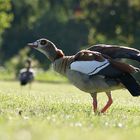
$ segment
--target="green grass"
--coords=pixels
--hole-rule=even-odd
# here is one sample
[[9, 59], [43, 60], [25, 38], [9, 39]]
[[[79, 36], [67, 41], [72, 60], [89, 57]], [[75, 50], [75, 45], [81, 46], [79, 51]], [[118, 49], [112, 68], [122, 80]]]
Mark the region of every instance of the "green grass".
[[[40, 70], [36, 69], [35, 72], [35, 80], [37, 81], [44, 82], [48, 82], [61, 83], [68, 82], [68, 80], [63, 76], [55, 72], [51, 69], [47, 71]], [[16, 78], [16, 74], [13, 72], [15, 71], [11, 72], [11, 71], [0, 68], [0, 79], [7, 81], [11, 80], [11, 81], [19, 78], [18, 77], [18, 75]]]
[[[22, 89], [17, 82], [8, 82], [0, 81], [0, 140], [94, 140], [132, 140], [130, 139], [139, 140], [140, 138], [140, 98], [133, 98], [126, 90], [122, 90], [114, 91], [113, 94], [114, 103], [105, 115], [95, 115], [92, 111], [92, 105], [91, 107], [92, 100], [89, 94], [83, 92], [77, 89], [73, 86], [67, 83], [56, 84], [52, 83], [39, 83], [37, 82], [32, 85], [31, 91], [28, 90], [28, 86]], [[107, 99], [104, 93], [100, 93], [98, 99], [99, 97], [99, 107], [101, 108], [105, 103]]]
[[36, 72], [36, 77], [35, 77], [37, 81], [46, 82], [46, 81], [49, 82], [53, 82], [57, 83], [64, 82], [68, 82], [68, 80], [63, 76], [52, 70], [44, 71], [40, 71], [42, 70]]

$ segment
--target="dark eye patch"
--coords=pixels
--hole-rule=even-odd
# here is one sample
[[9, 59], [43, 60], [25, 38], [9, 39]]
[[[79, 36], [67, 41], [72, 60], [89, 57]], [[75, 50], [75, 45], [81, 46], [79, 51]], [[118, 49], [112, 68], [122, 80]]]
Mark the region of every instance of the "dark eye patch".
[[44, 45], [48, 42], [45, 40], [41, 40], [40, 44], [43, 45]]

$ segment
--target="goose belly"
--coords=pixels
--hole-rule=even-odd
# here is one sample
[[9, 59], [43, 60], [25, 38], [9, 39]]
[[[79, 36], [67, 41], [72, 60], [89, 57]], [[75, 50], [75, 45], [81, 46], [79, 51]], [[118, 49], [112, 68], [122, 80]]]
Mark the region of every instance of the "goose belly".
[[91, 77], [85, 74], [71, 70], [68, 70], [66, 74], [71, 83], [81, 90], [85, 92], [91, 93], [98, 92], [102, 92], [109, 91], [122, 88], [122, 85], [118, 82], [112, 79], [106, 79], [102, 76], [96, 75], [94, 75]]

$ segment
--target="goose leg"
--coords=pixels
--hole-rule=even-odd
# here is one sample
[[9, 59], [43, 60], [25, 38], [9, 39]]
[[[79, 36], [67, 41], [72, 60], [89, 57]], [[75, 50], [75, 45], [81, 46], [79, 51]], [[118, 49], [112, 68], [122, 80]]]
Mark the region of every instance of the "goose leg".
[[32, 84], [33, 83], [29, 83], [29, 92], [31, 90]]
[[102, 108], [101, 113], [107, 112], [105, 111], [110, 107], [113, 102], [111, 95], [111, 92], [106, 92], [106, 94], [108, 97], [108, 101], [106, 105]]
[[97, 110], [97, 93], [92, 93], [94, 94], [91, 94], [93, 101], [93, 110], [96, 114]]

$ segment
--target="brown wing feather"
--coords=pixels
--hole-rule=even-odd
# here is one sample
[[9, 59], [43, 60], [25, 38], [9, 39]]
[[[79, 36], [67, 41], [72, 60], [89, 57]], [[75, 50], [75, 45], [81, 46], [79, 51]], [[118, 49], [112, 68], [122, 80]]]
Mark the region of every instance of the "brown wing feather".
[[110, 56], [112, 58], [128, 58], [136, 60], [138, 60], [139, 62], [140, 58], [137, 57], [140, 55], [140, 51], [136, 49], [122, 46], [112, 45], [106, 45], [103, 44], [99, 45], [95, 45], [87, 49], [93, 51], [97, 51], [103, 54]]
[[136, 72], [136, 68], [131, 65], [121, 62], [116, 61], [114, 60], [110, 60], [110, 63], [115, 67], [123, 72], [128, 73], [132, 73]]
[[102, 55], [101, 53], [94, 51], [87, 50], [83, 50], [79, 52], [74, 56], [75, 61], [90, 61], [94, 60], [99, 61], [104, 61], [105, 59]]
[[[89, 61], [94, 60], [98, 61], [102, 61], [106, 60], [103, 58], [107, 58], [114, 67], [122, 71], [123, 72], [128, 73], [132, 73], [136, 72], [136, 71], [135, 67], [132, 66], [128, 64], [121, 62], [117, 62], [119, 61], [114, 60], [110, 57], [107, 55], [103, 55], [100, 53], [93, 51], [87, 50], [83, 50], [79, 52], [75, 55], [75, 60], [78, 61], [76, 60], [81, 61]], [[110, 54], [112, 50], [113, 51], [115, 50], [110, 49], [110, 50]], [[117, 50], [119, 50], [119, 48], [114, 48]], [[88, 55], [91, 54], [93, 55]]]

